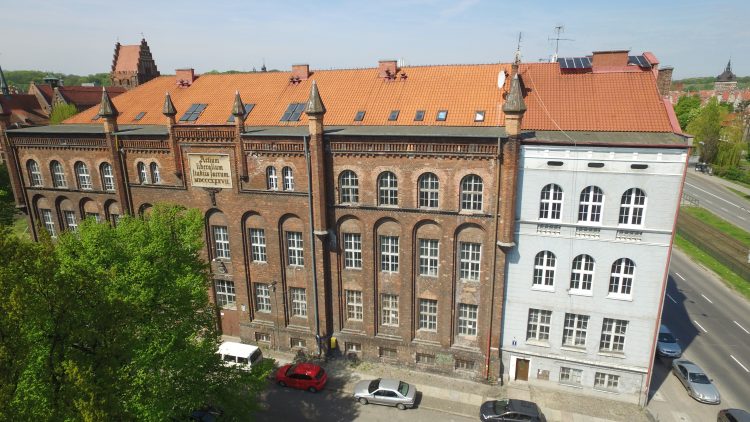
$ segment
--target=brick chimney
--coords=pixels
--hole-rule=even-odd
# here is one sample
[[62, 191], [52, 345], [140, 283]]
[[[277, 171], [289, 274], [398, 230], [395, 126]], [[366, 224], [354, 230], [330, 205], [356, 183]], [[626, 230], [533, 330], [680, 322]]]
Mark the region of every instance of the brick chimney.
[[662, 68], [658, 70], [657, 85], [659, 92], [662, 96], [667, 96], [671, 88], [673, 68], [668, 66]]
[[309, 68], [309, 64], [293, 64], [292, 67], [291, 78], [297, 78], [300, 80], [307, 80], [310, 75]]
[[176, 69], [176, 78], [177, 82], [189, 86], [195, 81], [196, 77], [195, 73], [193, 68], [188, 68], [184, 69]]
[[622, 68], [628, 65], [628, 56], [629, 50], [615, 50], [611, 51], [597, 51], [593, 52], [592, 67], [593, 69], [600, 68]]
[[379, 73], [379, 77], [383, 78], [386, 77], [395, 77], [398, 70], [397, 65], [397, 60], [380, 60], [378, 68]]

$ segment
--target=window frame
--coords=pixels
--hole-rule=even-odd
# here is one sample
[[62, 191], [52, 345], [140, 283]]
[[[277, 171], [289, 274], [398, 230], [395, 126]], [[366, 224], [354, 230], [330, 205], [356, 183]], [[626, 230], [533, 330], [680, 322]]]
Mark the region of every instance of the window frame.
[[543, 309], [529, 308], [527, 323], [526, 341], [549, 343], [552, 311]]
[[624, 353], [624, 349], [629, 321], [611, 318], [603, 318], [600, 341], [599, 350], [600, 353]]
[[88, 166], [83, 161], [79, 161], [74, 164], [74, 171], [76, 178], [77, 183], [80, 190], [93, 190], [93, 184], [90, 172], [89, 173]]
[[[532, 289], [541, 290], [554, 291], [555, 284], [556, 268], [557, 258], [554, 253], [548, 250], [544, 250], [536, 253], [534, 260], [534, 266], [532, 282]], [[549, 279], [551, 282], [547, 283]]]
[[539, 221], [558, 222], [562, 221], [562, 214], [564, 198], [564, 191], [560, 186], [554, 183], [549, 183], [542, 188], [540, 196]]
[[306, 288], [292, 287], [290, 289], [291, 315], [294, 317], [307, 318], [307, 307]]
[[631, 258], [622, 257], [614, 261], [611, 268], [607, 298], [623, 299], [628, 300], [632, 299], [632, 292], [635, 279], [636, 264]]
[[398, 179], [394, 172], [388, 171], [384, 171], [379, 174], [377, 179], [378, 193], [378, 206], [398, 206]]
[[147, 168], [145, 163], [141, 161], [139, 161], [136, 165], [137, 169], [138, 179], [140, 184], [149, 184], [149, 180]]
[[399, 296], [397, 295], [383, 293], [381, 296], [381, 320], [380, 318], [381, 325], [385, 326], [398, 327], [399, 325]]
[[271, 289], [269, 284], [265, 283], [255, 283], [255, 293], [256, 311], [264, 313], [272, 313], [271, 300]]
[[462, 281], [479, 281], [481, 274], [481, 243], [471, 242], [459, 242], [459, 279]]
[[103, 162], [100, 166], [100, 171], [102, 182], [102, 186], [104, 190], [110, 192], [116, 190], [116, 186], [113, 168], [111, 164], [107, 162]]
[[283, 191], [294, 191], [295, 186], [294, 185], [294, 179], [293, 172], [292, 168], [288, 166], [284, 166], [282, 169], [282, 187]]
[[62, 210], [63, 216], [64, 221], [65, 219], [66, 228], [72, 232], [76, 232], [78, 228], [78, 224], [75, 211], [69, 210]]
[[278, 176], [276, 170], [274, 166], [267, 166], [266, 169], [266, 176], [267, 190], [274, 191], [278, 191], [279, 186], [278, 183]]
[[478, 305], [470, 304], [460, 303], [458, 304], [457, 319], [457, 333], [459, 336], [476, 337], [478, 330]]
[[419, 275], [425, 277], [437, 277], [439, 273], [439, 239], [427, 239], [419, 238]]
[[[642, 189], [633, 187], [625, 191], [621, 197], [620, 210], [618, 220], [618, 227], [628, 227], [639, 228], [644, 226], [648, 199], [646, 193]], [[638, 203], [640, 198], [642, 203]]]
[[344, 269], [355, 269], [362, 270], [362, 238], [361, 233], [343, 233], [344, 257]]
[[266, 241], [265, 232], [264, 228], [249, 228], [249, 233], [251, 253], [251, 261], [255, 263], [267, 263]]
[[26, 164], [29, 181], [31, 187], [43, 187], [43, 179], [41, 171], [39, 164], [36, 160], [29, 159]]
[[591, 185], [583, 189], [580, 193], [578, 215], [578, 223], [584, 223], [601, 225], [602, 221], [605, 197], [602, 189], [595, 185]]
[[358, 176], [353, 170], [343, 170], [339, 176], [339, 202], [342, 204], [355, 204], [359, 203], [358, 184]]
[[561, 345], [564, 347], [581, 348], [585, 350], [587, 338], [588, 324], [590, 320], [590, 316], [588, 315], [569, 313], [565, 313], [562, 341]]
[[600, 372], [595, 372], [594, 383], [594, 389], [597, 389], [607, 391], [619, 391], [619, 384], [620, 376], [615, 374], [606, 373]]
[[573, 259], [571, 269], [571, 275], [569, 289], [569, 294], [592, 295], [593, 293], [593, 282], [595, 271], [595, 260], [589, 254], [580, 254]]
[[220, 225], [211, 225], [211, 232], [214, 248], [214, 260], [231, 260], [231, 255], [229, 239], [228, 227]]
[[433, 299], [419, 298], [418, 305], [418, 330], [422, 331], [437, 332], [437, 321], [438, 310], [437, 312], [438, 301]]
[[420, 208], [435, 209], [439, 208], [439, 177], [431, 172], [421, 174], [418, 180], [418, 200]]
[[63, 164], [56, 160], [52, 160], [50, 164], [50, 171], [52, 175], [53, 187], [58, 188], [67, 188], [67, 183], [64, 169]]
[[379, 235], [380, 257], [380, 271], [387, 273], [399, 273], [399, 236]]
[[285, 231], [285, 237], [287, 249], [287, 265], [291, 267], [304, 267], [304, 240], [301, 232], [293, 231]]
[[236, 289], [233, 281], [221, 279], [214, 279], [214, 286], [217, 305], [223, 308], [236, 308]]
[[562, 384], [566, 384], [580, 386], [582, 385], [582, 379], [583, 371], [580, 369], [568, 367], [560, 367], [559, 378], [559, 382]]
[[160, 184], [161, 182], [161, 177], [158, 164], [155, 162], [151, 162], [149, 165], [149, 173], [151, 181], [154, 184]]
[[483, 208], [483, 179], [479, 176], [475, 174], [470, 174], [463, 177], [461, 181], [461, 189], [460, 196], [461, 200], [460, 205], [462, 211], [477, 212], [481, 212]]
[[57, 236], [53, 214], [51, 209], [42, 208], [38, 210], [41, 215], [41, 220], [43, 221], [45, 228], [49, 234], [51, 238], [56, 238]]
[[363, 321], [363, 292], [359, 290], [345, 290], [345, 301], [347, 316], [347, 321]]

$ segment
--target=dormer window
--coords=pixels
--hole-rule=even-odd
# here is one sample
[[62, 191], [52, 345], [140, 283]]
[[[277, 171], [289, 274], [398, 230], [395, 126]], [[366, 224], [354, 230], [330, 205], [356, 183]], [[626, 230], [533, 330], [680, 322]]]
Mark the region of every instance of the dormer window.
[[400, 111], [398, 110], [392, 110], [390, 113], [388, 120], [391, 121], [396, 121], [398, 118]]
[[[245, 119], [246, 119], [250, 112], [254, 109], [255, 105], [256, 104], [251, 104], [245, 103], [244, 106], [245, 111], [244, 118]], [[227, 123], [234, 123], [236, 117], [232, 114], [230, 114], [227, 120]]]
[[422, 121], [424, 120], [425, 112], [424, 110], [417, 110], [414, 119], [414, 121]]
[[207, 106], [207, 104], [195, 103], [197, 104], [192, 104], [179, 120], [181, 122], [191, 122], [197, 120], [202, 112]]
[[441, 110], [437, 112], [436, 121], [446, 121], [448, 111], [446, 110]]
[[366, 111], [358, 111], [355, 116], [354, 119], [355, 122], [359, 122], [363, 121]]
[[477, 122], [483, 122], [485, 119], [485, 111], [476, 111], [474, 121]]
[[291, 103], [285, 112], [282, 116], [280, 120], [282, 122], [286, 122], [299, 121], [302, 113], [304, 111], [305, 105], [304, 103]]

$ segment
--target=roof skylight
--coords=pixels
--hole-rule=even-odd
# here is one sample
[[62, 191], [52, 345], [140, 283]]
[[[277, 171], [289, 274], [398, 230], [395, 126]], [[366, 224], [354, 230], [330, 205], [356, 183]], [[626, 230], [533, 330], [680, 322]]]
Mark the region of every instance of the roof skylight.
[[280, 119], [281, 122], [299, 121], [302, 113], [304, 111], [305, 105], [304, 103], [290, 103], [287, 109]]
[[197, 103], [196, 104], [192, 104], [179, 120], [181, 122], [191, 122], [197, 120], [202, 112], [207, 106], [207, 104]]

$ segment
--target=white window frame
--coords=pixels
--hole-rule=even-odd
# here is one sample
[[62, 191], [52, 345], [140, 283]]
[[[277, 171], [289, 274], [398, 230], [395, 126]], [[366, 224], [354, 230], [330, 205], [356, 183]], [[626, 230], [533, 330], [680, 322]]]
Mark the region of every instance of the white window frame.
[[362, 242], [360, 233], [343, 233], [344, 247], [344, 269], [362, 269]]
[[100, 169], [102, 180], [103, 187], [105, 191], [115, 191], [115, 180], [112, 165], [109, 163], [105, 162], [101, 164]]
[[294, 180], [292, 167], [286, 166], [282, 168], [283, 190], [286, 191], [294, 191]]
[[457, 329], [458, 335], [472, 337], [477, 335], [478, 305], [459, 303], [458, 308], [458, 331]]
[[151, 178], [151, 182], [154, 184], [157, 184], [161, 183], [161, 180], [159, 168], [158, 164], [155, 162], [151, 162], [149, 166], [149, 170]]
[[475, 174], [471, 174], [464, 177], [461, 182], [461, 210], [466, 211], [482, 211], [483, 205], [483, 181], [481, 177]]
[[301, 232], [287, 231], [286, 236], [287, 251], [288, 265], [294, 267], [304, 267], [304, 242]]
[[439, 178], [433, 173], [425, 173], [420, 176], [418, 183], [419, 187], [418, 197], [419, 195], [419, 207], [434, 209], [439, 207]]
[[599, 372], [595, 372], [594, 388], [609, 391], [618, 391], [619, 386], [619, 382], [620, 376], [613, 374]]
[[539, 252], [534, 259], [534, 270], [532, 284], [532, 289], [553, 291], [554, 289], [556, 270], [556, 265], [557, 259], [554, 253], [547, 250]]
[[438, 305], [437, 300], [427, 299], [420, 298], [418, 307], [419, 311], [418, 326], [418, 330], [428, 331], [433, 332], [437, 332], [437, 307]]
[[362, 291], [352, 290], [345, 290], [345, 297], [347, 313], [347, 320], [358, 321], [363, 321], [363, 308]]
[[481, 243], [464, 242], [460, 242], [459, 253], [459, 279], [466, 281], [480, 281], [481, 259]]
[[67, 186], [64, 169], [61, 163], [55, 160], [51, 162], [50, 167], [53, 178], [53, 187], [60, 188], [66, 188]]
[[230, 246], [229, 242], [228, 227], [226, 226], [213, 225], [211, 226], [214, 245], [215, 259], [223, 259], [227, 260], [231, 259]]
[[603, 191], [597, 186], [592, 185], [585, 188], [581, 191], [579, 204], [578, 217], [578, 223], [586, 223], [601, 224], [603, 206], [605, 197]]
[[384, 171], [378, 177], [378, 206], [398, 206], [398, 180], [395, 174], [389, 171]]
[[591, 318], [587, 315], [576, 314], [570, 313], [565, 314], [562, 342], [562, 346], [578, 348], [585, 348], [586, 346], [588, 322]]
[[267, 190], [274, 190], [274, 191], [278, 190], [278, 178], [275, 167], [269, 165], [266, 169]]
[[358, 178], [355, 172], [348, 170], [344, 170], [339, 177], [340, 203], [345, 204], [355, 204], [359, 202], [358, 189]]
[[236, 292], [234, 282], [230, 280], [214, 279], [214, 285], [217, 305], [223, 308], [232, 308], [236, 307]]
[[593, 294], [593, 281], [595, 269], [595, 261], [590, 255], [582, 254], [575, 257], [572, 263], [571, 272], [570, 288], [569, 293], [572, 294], [588, 295], [589, 296]]
[[392, 273], [399, 273], [399, 236], [387, 236], [379, 235], [381, 272]]
[[435, 239], [419, 239], [419, 275], [429, 277], [437, 277], [439, 268], [439, 240]]
[[56, 233], [54, 220], [52, 210], [48, 209], [39, 209], [43, 221], [46, 229], [52, 238], [56, 238]]
[[559, 375], [559, 382], [563, 384], [577, 385], [578, 386], [582, 385], [582, 378], [583, 370], [579, 369], [567, 367], [561, 367]]
[[258, 228], [250, 228], [250, 236], [251, 258], [252, 262], [259, 263], [267, 263], [266, 244], [266, 240], [265, 233], [264, 229]]
[[68, 229], [74, 232], [76, 232], [78, 228], [78, 225], [75, 212], [70, 210], [64, 210], [62, 211], [65, 221], [66, 225]]
[[544, 221], [558, 222], [562, 220], [562, 209], [564, 198], [564, 193], [562, 189], [558, 184], [551, 183], [544, 186], [541, 191], [540, 199], [539, 220]]
[[271, 308], [270, 285], [263, 283], [255, 283], [255, 288], [256, 310], [263, 313], [270, 313], [272, 308]]
[[552, 310], [539, 309], [531, 308], [529, 310], [528, 317], [526, 339], [528, 341], [549, 343]]
[[644, 191], [638, 188], [631, 188], [624, 192], [621, 198], [620, 212], [619, 216], [618, 225], [624, 227], [641, 227], [644, 225], [647, 202], [647, 197]]
[[27, 170], [29, 174], [29, 178], [30, 186], [34, 187], [38, 187], [43, 186], [43, 180], [40, 167], [38, 163], [34, 160], [29, 160], [27, 163]]
[[388, 326], [398, 327], [399, 323], [399, 299], [398, 295], [386, 294], [381, 294], [381, 325]]
[[629, 321], [609, 318], [604, 318], [602, 325], [602, 329], [599, 350], [600, 352], [615, 353], [624, 353], [624, 349], [628, 322]]
[[307, 318], [307, 312], [306, 289], [302, 288], [291, 287], [290, 290], [291, 303], [292, 305], [291, 310], [292, 316], [304, 318]]
[[138, 162], [137, 165], [137, 170], [139, 181], [139, 183], [144, 184], [149, 184], [149, 180], [148, 173], [145, 162]]
[[85, 214], [85, 218], [93, 217], [97, 223], [100, 223], [101, 221], [101, 217], [99, 213], [95, 213], [87, 212]]
[[74, 164], [74, 170], [79, 189], [84, 190], [92, 190], [93, 186], [91, 176], [87, 165], [83, 162], [79, 161]]
[[636, 265], [634, 261], [628, 258], [620, 258], [613, 262], [611, 269], [609, 286], [607, 298], [624, 299], [632, 299], [632, 292], [635, 276]]

